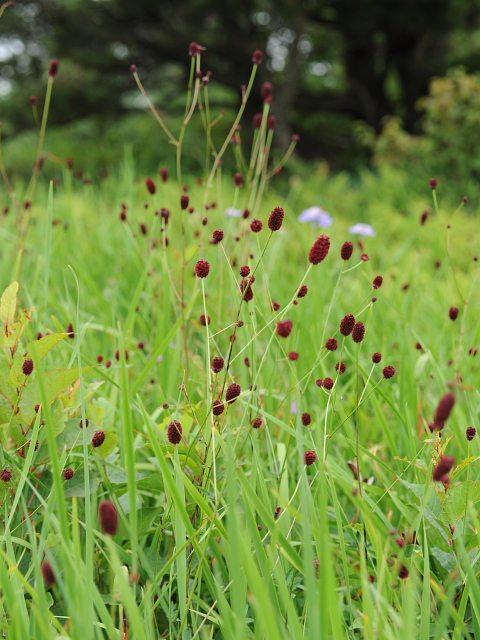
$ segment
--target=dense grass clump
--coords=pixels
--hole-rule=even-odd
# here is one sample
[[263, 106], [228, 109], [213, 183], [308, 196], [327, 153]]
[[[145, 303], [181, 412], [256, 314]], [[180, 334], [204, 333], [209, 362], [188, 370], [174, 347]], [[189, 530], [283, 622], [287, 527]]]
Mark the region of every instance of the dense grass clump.
[[[480, 593], [476, 579], [479, 544], [476, 505], [480, 499], [478, 473], [479, 301], [476, 223], [462, 211], [441, 210], [435, 195], [428, 216], [395, 213], [368, 215], [368, 183], [356, 195], [325, 182], [334, 226], [319, 229], [322, 212], [309, 212], [311, 222], [298, 221], [307, 197], [293, 180], [290, 192], [281, 195], [268, 185], [275, 171], [268, 156], [274, 129], [268, 119], [272, 92], [264, 87], [265, 107], [249, 154], [234, 140], [237, 175], [221, 175], [221, 159], [239, 128], [236, 120], [224, 145], [212, 142], [207, 83], [198, 74], [201, 48], [193, 57], [185, 123], [201, 103], [207, 137], [205, 172], [181, 176], [181, 138], [170, 133], [179, 171], [175, 181], [163, 167], [159, 178], [137, 179], [133, 162], [125, 162], [100, 183], [74, 187], [66, 164], [61, 184], [44, 186], [37, 161], [33, 181], [24, 195], [21, 184], [4, 192], [1, 253], [0, 408], [2, 525], [0, 571], [0, 634], [7, 639], [227, 638], [232, 639], [473, 638], [480, 629]], [[255, 76], [243, 92], [241, 113]], [[357, 204], [340, 213], [346, 199]]]

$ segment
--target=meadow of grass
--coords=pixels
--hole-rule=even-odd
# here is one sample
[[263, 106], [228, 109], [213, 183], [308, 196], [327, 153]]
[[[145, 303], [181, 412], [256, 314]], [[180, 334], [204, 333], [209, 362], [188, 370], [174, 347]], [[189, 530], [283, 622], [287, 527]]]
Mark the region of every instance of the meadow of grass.
[[[146, 184], [129, 157], [100, 184], [75, 185], [67, 166], [59, 185], [39, 181], [33, 198], [33, 188], [18, 184], [2, 193], [0, 272], [2, 353], [0, 357], [1, 491], [0, 632], [5, 639], [240, 639], [480, 638], [479, 531], [478, 435], [467, 441], [466, 428], [478, 426], [479, 357], [478, 225], [462, 202], [457, 210], [442, 207], [441, 186], [417, 199], [395, 173], [365, 174], [357, 188], [350, 188], [344, 176], [328, 178], [320, 168], [308, 179], [292, 177], [285, 193], [267, 185], [269, 129], [262, 127], [257, 151], [245, 160], [237, 144], [233, 148], [246, 185], [235, 187], [233, 175], [222, 175], [218, 150], [207, 138], [209, 172]], [[324, 230], [296, 219], [305, 207], [319, 204], [330, 210], [334, 225]], [[358, 342], [340, 333], [340, 322], [349, 313], [365, 325], [365, 338]], [[443, 426], [436, 407], [450, 393], [456, 404]], [[348, 229], [359, 221], [373, 225], [376, 237], [353, 236]], [[271, 232], [267, 221], [276, 206], [286, 213], [280, 229]], [[432, 478], [441, 457], [456, 459], [438, 482]], [[319, 234], [325, 237], [319, 264], [308, 259]], [[225, 216], [227, 208], [252, 209], [248, 218]], [[346, 241], [355, 242], [352, 258], [343, 261], [340, 250]], [[247, 266], [255, 280], [241, 284], [240, 268]], [[223, 370], [212, 371], [213, 358], [224, 358]], [[262, 231], [251, 232], [253, 217], [263, 221]], [[280, 331], [287, 319], [293, 324], [287, 338]], [[330, 338], [339, 340], [336, 351], [324, 347]], [[222, 241], [212, 243], [216, 229], [225, 232]], [[376, 276], [384, 277], [380, 289], [371, 288]], [[394, 376], [385, 378], [384, 367], [395, 367]], [[209, 263], [208, 276], [200, 270], [203, 259]], [[343, 375], [335, 370], [338, 362], [347, 364]], [[304, 284], [309, 293], [297, 297]]]

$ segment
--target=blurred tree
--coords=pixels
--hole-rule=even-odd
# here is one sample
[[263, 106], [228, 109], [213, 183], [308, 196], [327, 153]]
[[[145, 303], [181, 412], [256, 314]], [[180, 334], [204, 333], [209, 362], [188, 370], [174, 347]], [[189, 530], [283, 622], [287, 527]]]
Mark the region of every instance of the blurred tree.
[[[341, 148], [343, 160], [355, 145], [353, 133], [356, 121], [366, 121], [377, 133], [386, 114], [401, 116], [407, 131], [414, 131], [419, 117], [416, 100], [427, 93], [430, 76], [444, 73], [451, 61], [450, 34], [475, 28], [480, 18], [480, 0], [305, 0], [179, 0], [40, 0], [16, 5], [3, 19], [4, 49], [16, 39], [25, 45], [23, 52], [7, 57], [0, 74], [12, 86], [23, 84], [34, 91], [39, 62], [53, 56], [61, 59], [61, 71], [55, 93], [53, 117], [58, 123], [93, 114], [114, 116], [136, 106], [136, 88], [128, 69], [134, 62], [151, 93], [167, 111], [181, 112], [177, 98], [183, 90], [189, 64], [188, 46], [192, 39], [207, 47], [201, 63], [213, 71], [213, 81], [238, 92], [249, 76], [253, 49], [266, 49], [266, 62], [259, 70], [260, 81], [273, 81], [276, 87], [273, 111], [278, 117], [278, 143], [286, 148], [294, 130], [302, 134], [300, 150], [306, 157], [323, 156], [331, 159]], [[5, 104], [3, 119], [10, 117], [17, 127], [26, 125], [19, 113], [17, 106]], [[252, 98], [249, 115], [262, 108], [258, 90]]]

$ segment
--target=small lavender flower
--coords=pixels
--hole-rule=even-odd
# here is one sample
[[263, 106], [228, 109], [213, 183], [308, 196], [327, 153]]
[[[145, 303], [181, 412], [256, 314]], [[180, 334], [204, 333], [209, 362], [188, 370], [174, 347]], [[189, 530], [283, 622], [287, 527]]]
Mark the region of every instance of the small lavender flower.
[[227, 217], [242, 217], [243, 213], [243, 210], [231, 207], [227, 208], [224, 214]]
[[376, 233], [374, 229], [371, 225], [364, 223], [357, 223], [349, 228], [350, 233], [359, 235], [367, 237], [375, 237]]
[[314, 226], [326, 228], [330, 227], [333, 223], [333, 219], [328, 211], [319, 206], [313, 206], [306, 209], [302, 212], [298, 218], [298, 222], [305, 223], [310, 222]]

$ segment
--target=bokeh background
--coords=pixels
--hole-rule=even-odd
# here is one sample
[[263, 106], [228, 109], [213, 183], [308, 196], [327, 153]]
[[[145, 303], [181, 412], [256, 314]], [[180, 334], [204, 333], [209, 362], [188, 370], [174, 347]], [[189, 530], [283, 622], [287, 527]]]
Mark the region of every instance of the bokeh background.
[[[42, 106], [48, 62], [54, 56], [61, 61], [54, 92], [47, 143], [53, 173], [56, 158], [74, 157], [75, 166], [95, 177], [131, 152], [136, 157], [139, 171], [148, 172], [168, 163], [173, 153], [150, 114], [129, 70], [131, 63], [137, 64], [141, 79], [173, 131], [180, 125], [190, 60], [187, 46], [194, 40], [207, 48], [202, 58], [202, 71], [213, 71], [209, 89], [213, 111], [227, 110], [217, 134], [226, 134], [239, 100], [240, 86], [249, 80], [252, 50], [261, 49], [266, 53], [242, 128], [242, 139], [249, 140], [252, 116], [261, 109], [260, 82], [271, 81], [276, 89], [272, 112], [279, 118], [274, 141], [280, 156], [289, 145], [293, 132], [302, 135], [291, 167], [297, 172], [324, 163], [330, 170], [356, 172], [366, 165], [374, 170], [385, 163], [411, 173], [414, 184], [434, 175], [450, 182], [457, 195], [476, 194], [480, 160], [480, 0], [274, 0], [70, 0], [41, 0], [18, 3], [6, 11], [0, 23], [0, 108], [5, 161], [13, 172], [31, 171], [37, 132], [29, 97], [35, 95]], [[202, 121], [196, 118], [186, 139], [186, 157], [192, 172], [204, 159], [195, 140]]]

